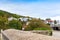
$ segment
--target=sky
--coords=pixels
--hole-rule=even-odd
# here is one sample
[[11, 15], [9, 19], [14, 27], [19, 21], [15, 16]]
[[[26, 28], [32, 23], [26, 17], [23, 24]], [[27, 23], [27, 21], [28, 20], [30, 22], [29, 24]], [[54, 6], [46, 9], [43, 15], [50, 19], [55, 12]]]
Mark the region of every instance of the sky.
[[0, 0], [0, 10], [2, 10], [10, 12], [16, 14], [27, 16], [39, 18], [43, 19], [50, 18], [53, 20], [60, 20], [60, 0]]

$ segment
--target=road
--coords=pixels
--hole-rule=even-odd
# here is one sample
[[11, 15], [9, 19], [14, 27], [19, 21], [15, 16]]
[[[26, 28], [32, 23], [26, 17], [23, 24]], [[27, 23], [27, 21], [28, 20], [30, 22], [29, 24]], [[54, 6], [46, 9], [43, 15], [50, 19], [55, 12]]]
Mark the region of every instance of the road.
[[51, 36], [55, 37], [60, 38], [60, 31], [53, 31], [53, 35]]

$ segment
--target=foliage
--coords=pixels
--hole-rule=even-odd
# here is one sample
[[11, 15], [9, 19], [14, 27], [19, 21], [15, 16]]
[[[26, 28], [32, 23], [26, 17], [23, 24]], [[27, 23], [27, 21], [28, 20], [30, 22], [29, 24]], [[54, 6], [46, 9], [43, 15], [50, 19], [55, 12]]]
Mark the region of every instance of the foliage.
[[58, 21], [54, 20], [54, 24], [57, 24], [57, 22]]
[[[27, 30], [37, 30], [35, 29], [41, 30], [39, 29], [44, 30], [47, 29], [51, 29], [49, 26], [44, 24], [41, 20], [42, 19], [38, 19], [27, 16], [28, 17], [19, 15], [13, 14], [11, 13], [6, 11], [0, 10], [0, 30], [3, 29], [13, 28], [18, 29], [22, 29], [22, 24], [27, 22], [22, 22], [19, 20], [14, 20], [8, 21], [8, 18], [12, 17], [18, 19], [21, 17], [22, 18], [28, 18], [29, 23], [30, 22], [28, 26], [27, 24], [27, 27], [24, 29]], [[32, 20], [30, 20], [30, 19], [31, 19]], [[42, 29], [42, 28], [43, 28], [44, 29]]]
[[32, 19], [30, 22], [29, 26], [28, 24], [27, 27], [26, 26], [25, 30], [51, 30], [50, 26], [49, 26], [45, 24], [39, 19]]
[[20, 18], [20, 15], [13, 14], [12, 16], [15, 18], [18, 18], [16, 19]]
[[46, 20], [52, 20], [50, 18], [46, 18]]
[[20, 29], [22, 29], [22, 25], [20, 21], [16, 20], [11, 20], [13, 21], [10, 21], [8, 26], [11, 28], [18, 29], [22, 30]]
[[50, 29], [43, 27], [39, 28], [35, 28], [34, 30], [50, 30]]
[[0, 16], [0, 30], [3, 29], [7, 29], [8, 27], [7, 28], [8, 19], [5, 17]]
[[[20, 26], [22, 26], [21, 22], [19, 22], [18, 20], [14, 22], [14, 21], [11, 22], [11, 21], [9, 23], [8, 18], [12, 17], [18, 19], [20, 16], [15, 14], [12, 14], [13, 13], [7, 12], [7, 11], [0, 10], [0, 30], [3, 29], [5, 30], [5, 29], [11, 28], [11, 26], [14, 26], [14, 29], [16, 26], [14, 26], [15, 23], [17, 26], [19, 26], [20, 29], [21, 29]], [[13, 23], [11, 24], [11, 23]], [[23, 16], [22, 17], [23, 17]], [[17, 24], [18, 23], [18, 24]], [[13, 24], [13, 25], [12, 25]], [[10, 25], [10, 26], [9, 26]]]

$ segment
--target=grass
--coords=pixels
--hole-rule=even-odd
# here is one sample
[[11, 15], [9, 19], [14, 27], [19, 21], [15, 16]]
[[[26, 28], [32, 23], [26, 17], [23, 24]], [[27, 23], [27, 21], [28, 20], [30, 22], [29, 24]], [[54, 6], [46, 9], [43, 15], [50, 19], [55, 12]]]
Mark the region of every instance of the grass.
[[48, 30], [50, 36], [52, 36], [52, 29], [48, 28], [44, 28], [42, 27], [40, 28], [36, 28], [33, 30]]
[[34, 30], [52, 30], [50, 28], [46, 28], [43, 27], [39, 28], [34, 28]]

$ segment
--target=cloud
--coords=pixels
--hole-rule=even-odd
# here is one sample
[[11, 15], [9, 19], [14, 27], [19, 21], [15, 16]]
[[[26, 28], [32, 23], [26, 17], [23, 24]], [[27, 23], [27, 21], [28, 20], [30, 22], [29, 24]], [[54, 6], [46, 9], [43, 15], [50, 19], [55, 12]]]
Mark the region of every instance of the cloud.
[[60, 20], [60, 16], [56, 16], [54, 17], [49, 17], [53, 20]]
[[34, 3], [27, 3], [29, 4], [25, 3], [13, 3], [5, 1], [6, 2], [1, 1], [3, 2], [0, 2], [0, 9], [3, 10], [17, 14], [22, 15], [35, 17], [40, 18], [38, 17], [45, 19], [46, 18], [50, 18], [51, 16], [52, 20], [54, 18], [55, 20], [55, 16], [57, 18], [60, 18], [57, 16], [60, 16], [60, 3], [47, 3], [43, 2], [45, 3], [41, 2], [43, 3], [38, 2]]

